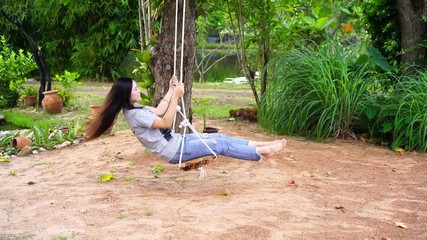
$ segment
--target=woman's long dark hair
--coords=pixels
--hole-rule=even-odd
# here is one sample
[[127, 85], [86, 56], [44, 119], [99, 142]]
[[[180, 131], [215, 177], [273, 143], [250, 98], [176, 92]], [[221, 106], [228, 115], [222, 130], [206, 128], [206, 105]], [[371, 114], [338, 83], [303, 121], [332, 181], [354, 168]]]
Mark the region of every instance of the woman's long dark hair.
[[100, 113], [87, 123], [87, 127], [85, 132], [85, 136], [86, 140], [92, 140], [100, 136], [110, 128], [113, 124], [122, 108], [132, 108], [134, 107], [130, 100], [132, 89], [133, 79], [126, 77], [120, 77], [115, 81], [106, 98], [101, 108]]

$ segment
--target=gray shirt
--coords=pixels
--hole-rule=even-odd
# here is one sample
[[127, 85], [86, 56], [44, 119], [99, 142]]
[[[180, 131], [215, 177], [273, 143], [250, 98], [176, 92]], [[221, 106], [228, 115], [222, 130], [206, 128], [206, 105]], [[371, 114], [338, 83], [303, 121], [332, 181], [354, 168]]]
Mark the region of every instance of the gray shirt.
[[143, 108], [129, 109], [123, 109], [123, 113], [126, 120], [131, 129], [137, 138], [150, 152], [154, 153], [160, 157], [164, 160], [169, 161], [175, 156], [181, 143], [182, 137], [180, 134], [176, 134], [174, 131], [170, 132], [171, 136], [168, 140], [164, 137], [160, 129], [152, 128], [156, 115], [149, 106], [144, 106]]

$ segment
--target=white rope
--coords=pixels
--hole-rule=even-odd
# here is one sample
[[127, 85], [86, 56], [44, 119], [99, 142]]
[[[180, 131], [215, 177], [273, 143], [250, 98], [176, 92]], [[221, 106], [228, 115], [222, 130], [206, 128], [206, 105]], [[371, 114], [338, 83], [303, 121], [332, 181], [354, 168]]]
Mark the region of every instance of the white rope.
[[[180, 1], [176, 0], [176, 4], [175, 19], [175, 26], [174, 45], [174, 58], [173, 73], [174, 77], [176, 75], [177, 55], [177, 38], [178, 14], [178, 6], [179, 8], [178, 2]], [[173, 124], [173, 128], [175, 128], [176, 122], [176, 115], [175, 113]], [[182, 64], [182, 61], [181, 62]]]
[[207, 173], [204, 169], [203, 167], [200, 167], [197, 169], [199, 173], [199, 179], [204, 179], [202, 178], [207, 177]]
[[182, 142], [181, 146], [181, 150], [179, 162], [179, 168], [181, 168], [182, 159], [183, 149], [184, 149], [185, 137], [186, 128], [189, 127], [198, 137], [202, 142], [209, 150], [215, 157], [215, 161], [217, 159], [217, 155], [209, 146], [197, 130], [191, 124], [187, 118], [185, 118], [183, 113], [181, 112], [183, 111], [178, 110], [182, 117], [183, 115], [184, 120], [181, 122], [180, 127], [184, 127], [184, 133]]
[[[213, 150], [209, 146], [198, 132], [191, 124], [187, 118], [185, 108], [184, 98], [185, 97], [181, 96], [181, 101], [183, 112], [181, 111], [179, 106], [177, 106], [177, 112], [179, 112], [183, 118], [183, 121], [181, 122], [179, 128], [184, 127], [183, 136], [181, 145], [181, 149], [179, 161], [179, 168], [181, 168], [182, 159], [183, 155], [185, 142], [187, 127], [188, 127], [195, 133], [196, 133], [199, 138], [215, 157], [216, 161], [217, 156]], [[184, 52], [185, 28], [185, 20], [186, 4], [186, 0], [183, 0], [182, 12], [183, 12], [182, 22], [181, 41], [181, 48], [180, 71], [180, 83], [184, 82], [183, 81]], [[178, 0], [176, 2], [175, 26], [174, 52], [174, 75], [176, 75], [176, 68], [177, 62], [176, 63], [177, 56], [176, 58], [177, 52], [177, 39], [178, 5]], [[205, 170], [201, 167], [198, 169], [199, 173], [199, 178], [203, 178], [208, 175]], [[173, 124], [173, 127], [175, 127], [176, 117], [176, 113]]]
[[177, 44], [177, 30], [178, 14], [178, 0], [176, 0], [176, 4], [175, 19], [175, 28], [174, 45], [174, 63], [173, 74], [175, 77], [176, 73], [176, 64], [177, 66], [176, 60]]
[[[180, 81], [182, 84], [183, 80], [183, 69], [184, 63], [183, 65], [184, 59], [184, 46], [185, 46], [184, 42], [185, 38], [184, 39], [185, 29], [185, 20], [186, 4], [186, 0], [184, 0], [183, 3], [183, 12], [182, 23], [181, 42], [181, 51], [180, 70]], [[185, 109], [185, 105], [183, 96], [181, 96], [181, 102], [185, 119], [187, 118]]]

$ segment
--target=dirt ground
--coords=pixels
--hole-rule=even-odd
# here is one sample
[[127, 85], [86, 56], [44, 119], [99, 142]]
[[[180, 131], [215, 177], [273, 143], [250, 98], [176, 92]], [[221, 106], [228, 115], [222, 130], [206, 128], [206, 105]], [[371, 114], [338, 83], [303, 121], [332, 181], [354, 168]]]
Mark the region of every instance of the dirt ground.
[[[115, 131], [113, 136], [104, 136], [96, 140], [14, 159], [8, 163], [0, 161], [0, 240], [57, 239], [103, 239], [216, 239], [220, 240], [269, 239], [359, 239], [398, 240], [427, 239], [427, 154], [399, 153], [358, 141], [340, 141], [328, 143], [317, 143], [302, 138], [266, 135], [256, 124], [246, 122], [209, 119], [209, 124], [219, 128], [221, 133], [243, 138], [258, 140], [273, 140], [287, 137], [288, 146], [278, 154], [260, 162], [249, 162], [220, 156], [215, 162], [203, 167], [209, 175], [201, 180], [197, 171], [180, 171], [177, 165], [169, 165], [146, 151], [129, 130]], [[96, 85], [84, 87], [87, 92], [105, 95], [110, 85]], [[166, 168], [157, 179], [153, 176], [152, 168], [160, 163]], [[103, 183], [98, 182], [100, 175], [112, 172], [116, 179]], [[224, 101], [243, 96], [228, 93], [219, 97]], [[195, 128], [201, 129], [200, 122], [195, 122]], [[200, 89], [196, 94], [207, 96]]]
[[[129, 130], [114, 131], [114, 136], [105, 136], [93, 141], [15, 159], [8, 163], [0, 163], [1, 192], [0, 197], [0, 239], [193, 239], [294, 239], [427, 239], [427, 155], [408, 153], [401, 154], [362, 142], [350, 141], [341, 141], [330, 143], [320, 143], [289, 137], [287, 147], [275, 156], [255, 163], [220, 156], [215, 162], [204, 167], [208, 176], [199, 180], [197, 171], [180, 171], [177, 165], [169, 165], [146, 151]], [[283, 137], [265, 135], [255, 124], [243, 122], [232, 122], [221, 119], [212, 122], [223, 133], [243, 138], [271, 140]], [[98, 182], [99, 175], [112, 172], [116, 178], [109, 182], [102, 183]], [[151, 170], [157, 163], [167, 167], [156, 179]], [[293, 178], [296, 184], [289, 184]]]

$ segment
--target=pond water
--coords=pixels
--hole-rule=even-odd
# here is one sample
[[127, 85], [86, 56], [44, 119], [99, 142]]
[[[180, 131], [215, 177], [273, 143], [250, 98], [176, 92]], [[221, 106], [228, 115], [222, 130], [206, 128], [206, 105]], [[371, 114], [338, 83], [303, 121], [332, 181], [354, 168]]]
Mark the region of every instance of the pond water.
[[[244, 76], [242, 72], [240, 64], [238, 60], [237, 55], [232, 55], [226, 57], [222, 60], [212, 66], [212, 68], [207, 71], [205, 75], [205, 80], [211, 82], [221, 82], [228, 78], [234, 78]], [[211, 66], [215, 61], [222, 57], [222, 56], [218, 54], [214, 54], [207, 64], [207, 67]], [[199, 82], [199, 73], [195, 70], [194, 82]], [[202, 60], [200, 54], [198, 54], [198, 61]]]
[[[228, 78], [235, 78], [245, 76], [242, 72], [241, 67], [237, 55], [231, 55], [226, 57], [220, 61], [216, 63], [205, 73], [205, 80], [209, 82], [221, 82]], [[140, 78], [131, 72], [138, 66], [134, 60], [134, 57], [131, 53], [123, 62], [120, 67], [117, 73], [120, 75], [133, 77], [135, 79]], [[208, 64], [205, 64], [206, 68], [208, 68], [216, 61], [221, 58], [225, 54], [219, 52], [215, 52], [210, 58]], [[198, 71], [194, 71], [194, 82], [199, 82], [199, 75]], [[201, 60], [201, 54], [199, 53], [197, 55], [199, 64]]]

